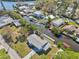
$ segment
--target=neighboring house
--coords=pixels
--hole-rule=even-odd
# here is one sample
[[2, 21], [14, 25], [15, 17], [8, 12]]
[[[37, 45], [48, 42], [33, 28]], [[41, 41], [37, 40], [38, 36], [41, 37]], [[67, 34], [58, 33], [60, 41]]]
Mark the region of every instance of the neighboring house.
[[32, 10], [31, 10], [29, 6], [23, 5], [18, 7], [19, 11], [20, 14], [23, 15], [27, 15], [28, 13], [32, 13], [34, 11]]
[[35, 11], [33, 15], [35, 16], [33, 17], [40, 18], [44, 18], [42, 11]]
[[13, 19], [10, 17], [5, 15], [5, 16], [0, 17], [0, 28], [13, 22]]
[[69, 34], [73, 35], [76, 29], [77, 28], [73, 25], [67, 25], [63, 27], [64, 31], [65, 31]]
[[21, 10], [28, 9], [29, 7], [22, 5], [24, 6], [20, 6], [18, 7], [20, 11]]
[[47, 18], [53, 19], [56, 17], [52, 15], [49, 15], [45, 17], [45, 19], [49, 19]]
[[13, 20], [13, 24], [17, 27], [22, 25], [20, 23], [19, 21], [20, 20]]
[[75, 31], [76, 27], [73, 25], [67, 25], [62, 28], [65, 30], [67, 30], [72, 32]]
[[64, 20], [60, 18], [61, 19], [53, 20], [51, 23], [51, 25], [57, 26], [58, 27], [64, 24], [65, 24]]
[[35, 34], [30, 35], [27, 39], [30, 46], [31, 45], [35, 47], [40, 51], [47, 51], [50, 47], [50, 45], [48, 41], [44, 39], [43, 39], [37, 35]]

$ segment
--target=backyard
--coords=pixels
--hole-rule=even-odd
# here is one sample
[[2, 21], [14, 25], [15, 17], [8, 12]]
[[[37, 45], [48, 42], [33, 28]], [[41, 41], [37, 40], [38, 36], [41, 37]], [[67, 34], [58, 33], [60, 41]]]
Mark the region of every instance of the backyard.
[[[26, 38], [23, 36], [24, 32], [21, 28], [21, 27], [18, 28], [14, 26], [9, 26], [11, 25], [7, 26], [3, 27], [5, 28], [0, 29], [0, 34], [2, 34], [4, 36], [6, 34], [8, 38], [7, 40], [5, 37], [5, 41], [18, 53], [21, 57], [27, 56], [26, 55], [32, 50], [28, 47]], [[26, 34], [27, 34], [27, 33], [26, 32]]]

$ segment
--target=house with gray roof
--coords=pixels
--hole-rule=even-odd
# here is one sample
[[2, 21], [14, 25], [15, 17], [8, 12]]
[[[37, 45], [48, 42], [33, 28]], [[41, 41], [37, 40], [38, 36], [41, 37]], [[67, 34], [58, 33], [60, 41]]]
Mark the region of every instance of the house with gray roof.
[[57, 26], [58, 27], [64, 24], [65, 24], [64, 20], [60, 18], [59, 19], [53, 20], [51, 23], [51, 25]]
[[33, 15], [35, 17], [41, 19], [39, 18], [44, 18], [43, 13], [42, 11], [35, 11]]
[[5, 15], [5, 16], [0, 17], [0, 28], [13, 22], [13, 19], [9, 16]]
[[50, 45], [48, 41], [44, 39], [43, 39], [37, 35], [36, 34], [32, 34], [27, 38], [29, 45], [31, 45], [38, 49], [38, 51], [47, 51], [50, 47]]

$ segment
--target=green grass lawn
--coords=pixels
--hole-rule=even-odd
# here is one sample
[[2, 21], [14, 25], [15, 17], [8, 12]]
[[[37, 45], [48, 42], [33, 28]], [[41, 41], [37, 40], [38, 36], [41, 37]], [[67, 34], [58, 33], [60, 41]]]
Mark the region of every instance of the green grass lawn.
[[18, 54], [22, 57], [26, 56], [31, 50], [26, 43], [27, 42], [19, 42], [15, 44], [14, 45], [13, 43], [11, 47], [18, 52]]
[[0, 53], [0, 59], [10, 59], [10, 57], [3, 48], [2, 50], [1, 48]]
[[53, 58], [56, 59], [60, 59], [58, 58], [63, 59], [79, 59], [79, 53], [72, 51], [62, 51], [64, 52], [60, 52]]

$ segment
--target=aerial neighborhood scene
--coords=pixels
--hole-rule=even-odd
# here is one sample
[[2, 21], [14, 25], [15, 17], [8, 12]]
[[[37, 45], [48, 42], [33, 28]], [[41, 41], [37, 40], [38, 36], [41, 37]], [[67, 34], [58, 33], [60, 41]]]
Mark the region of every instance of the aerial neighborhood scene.
[[0, 0], [0, 59], [79, 59], [79, 0]]

